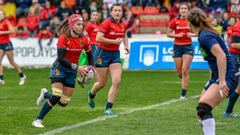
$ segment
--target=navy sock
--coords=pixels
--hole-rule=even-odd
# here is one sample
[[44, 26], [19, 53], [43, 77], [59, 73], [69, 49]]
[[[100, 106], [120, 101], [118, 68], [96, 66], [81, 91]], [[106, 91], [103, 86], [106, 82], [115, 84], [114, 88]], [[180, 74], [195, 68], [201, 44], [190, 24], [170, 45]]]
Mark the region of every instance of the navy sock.
[[3, 75], [0, 75], [0, 79], [3, 80], [4, 80], [4, 79]]
[[37, 118], [37, 119], [41, 119], [41, 121], [44, 117], [52, 108], [49, 104], [50, 103], [46, 102], [45, 103], [42, 108]]
[[44, 93], [44, 98], [46, 99], [50, 99], [52, 97], [52, 93], [48, 92]]
[[181, 94], [182, 96], [186, 96], [187, 90], [186, 89], [182, 89], [182, 93]]
[[25, 77], [24, 76], [24, 75], [21, 71], [19, 74], [20, 79], [21, 78]]
[[111, 109], [113, 105], [113, 103], [107, 102], [105, 110]]
[[93, 99], [95, 99], [93, 98], [97, 95], [93, 95], [91, 92], [91, 91], [88, 93], [90, 98]]
[[239, 96], [239, 94], [235, 92], [231, 94], [229, 98], [228, 105], [226, 111], [228, 113], [232, 113], [234, 106]]

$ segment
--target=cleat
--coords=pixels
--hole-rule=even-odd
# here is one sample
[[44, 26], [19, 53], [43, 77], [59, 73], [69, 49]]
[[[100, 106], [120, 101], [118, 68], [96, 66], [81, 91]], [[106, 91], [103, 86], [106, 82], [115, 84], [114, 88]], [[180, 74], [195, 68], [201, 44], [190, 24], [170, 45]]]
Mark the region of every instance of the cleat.
[[0, 80], [0, 85], [4, 85], [5, 83], [5, 81], [1, 79]]
[[91, 99], [90, 96], [90, 92], [92, 91], [89, 91], [88, 94], [88, 104], [90, 107], [90, 108], [94, 109], [95, 108], [95, 104], [94, 99]]
[[83, 88], [84, 88], [84, 85], [81, 78], [78, 78], [77, 81], [79, 85]]
[[49, 91], [45, 88], [41, 89], [40, 95], [37, 100], [36, 103], [37, 106], [41, 105], [44, 101], [45, 100], [44, 95], [47, 91], [48, 92]]
[[113, 113], [110, 109], [108, 109], [104, 111], [104, 115], [108, 116], [112, 116], [117, 114]]
[[24, 74], [24, 77], [20, 77], [19, 84], [19, 85], [23, 85], [25, 82], [26, 77], [27, 78]]
[[180, 99], [184, 100], [188, 98], [186, 96], [182, 96], [181, 95]]
[[32, 122], [32, 126], [39, 128], [43, 128], [45, 126], [41, 123], [43, 123], [42, 120], [38, 119], [37, 119]]
[[235, 113], [230, 113], [224, 112], [224, 117], [227, 118], [240, 118], [240, 115]]

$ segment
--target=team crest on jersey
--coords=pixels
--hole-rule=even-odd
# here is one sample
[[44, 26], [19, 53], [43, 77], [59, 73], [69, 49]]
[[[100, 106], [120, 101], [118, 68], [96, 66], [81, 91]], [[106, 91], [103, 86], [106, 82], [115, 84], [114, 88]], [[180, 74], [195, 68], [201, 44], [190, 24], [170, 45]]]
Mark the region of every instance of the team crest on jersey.
[[60, 73], [59, 69], [55, 69], [55, 75], [60, 75]]
[[80, 47], [83, 47], [84, 45], [84, 43], [81, 39], [80, 43]]
[[100, 57], [97, 62], [98, 64], [102, 64], [102, 59]]

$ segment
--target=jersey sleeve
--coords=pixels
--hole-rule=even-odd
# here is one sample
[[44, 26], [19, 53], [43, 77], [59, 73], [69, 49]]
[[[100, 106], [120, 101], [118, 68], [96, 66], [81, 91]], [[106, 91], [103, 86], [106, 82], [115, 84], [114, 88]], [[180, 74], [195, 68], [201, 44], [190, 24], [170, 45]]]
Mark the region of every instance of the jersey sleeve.
[[67, 39], [65, 35], [63, 34], [61, 35], [60, 35], [58, 39], [57, 46], [59, 48], [67, 48]]
[[240, 43], [240, 30], [238, 29], [237, 28], [237, 27], [233, 29], [232, 32], [232, 43]]
[[99, 32], [106, 33], [108, 30], [110, 25], [109, 20], [108, 18], [107, 20], [106, 20], [100, 24], [99, 31]]
[[174, 18], [170, 23], [169, 26], [169, 28], [175, 30], [176, 26], [175, 23], [176, 25], [175, 20]]
[[208, 34], [203, 35], [200, 37], [200, 41], [204, 47], [205, 46], [207, 49], [211, 50], [211, 49], [215, 44], [219, 44], [217, 40], [216, 41], [216, 37], [212, 34], [210, 33], [206, 33]]
[[83, 37], [84, 49], [87, 53], [88, 52], [91, 50], [90, 41], [88, 37], [84, 36]]

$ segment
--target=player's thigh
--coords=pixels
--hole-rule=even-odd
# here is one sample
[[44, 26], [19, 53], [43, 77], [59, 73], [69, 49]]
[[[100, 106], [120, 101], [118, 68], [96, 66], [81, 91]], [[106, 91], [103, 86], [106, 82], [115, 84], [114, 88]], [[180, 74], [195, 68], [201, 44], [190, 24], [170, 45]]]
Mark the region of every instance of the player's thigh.
[[63, 89], [63, 94], [66, 96], [71, 97], [73, 93], [74, 89], [75, 88], [69, 87], [64, 86]]
[[176, 58], [172, 58], [174, 59], [174, 64], [175, 62], [176, 69], [179, 74], [181, 74], [182, 70], [182, 58], [180, 57]]
[[2, 60], [4, 56], [4, 52], [1, 48], [0, 51], [0, 63], [2, 63]]
[[216, 106], [223, 100], [224, 100], [224, 97], [221, 97], [219, 90], [220, 92], [220, 88], [218, 84], [215, 83], [211, 85], [200, 98], [199, 102], [202, 103], [206, 103], [210, 105], [210, 106], [214, 108]]
[[104, 84], [107, 82], [108, 75], [109, 71], [109, 67], [96, 67], [95, 70], [96, 68], [97, 80], [98, 82]]
[[185, 69], [189, 69], [190, 67], [191, 62], [192, 64], [193, 56], [186, 54], [184, 56], [183, 54], [182, 61], [182, 68]]
[[122, 68], [120, 63], [114, 63], [109, 66], [109, 71], [111, 75], [112, 81], [113, 82], [120, 83], [122, 75]]

